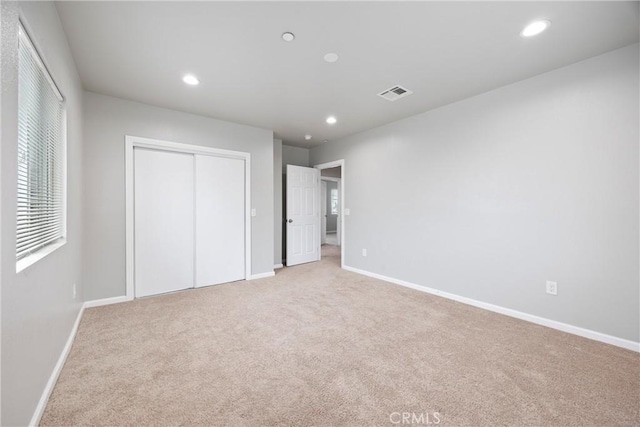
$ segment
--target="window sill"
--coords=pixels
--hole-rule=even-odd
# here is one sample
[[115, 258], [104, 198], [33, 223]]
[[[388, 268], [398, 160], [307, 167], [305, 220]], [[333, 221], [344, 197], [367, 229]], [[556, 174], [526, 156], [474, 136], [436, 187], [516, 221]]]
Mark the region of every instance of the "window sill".
[[16, 262], [16, 273], [20, 273], [22, 271], [26, 269], [40, 260], [66, 244], [66, 239], [61, 239], [44, 247], [37, 251], [22, 258]]

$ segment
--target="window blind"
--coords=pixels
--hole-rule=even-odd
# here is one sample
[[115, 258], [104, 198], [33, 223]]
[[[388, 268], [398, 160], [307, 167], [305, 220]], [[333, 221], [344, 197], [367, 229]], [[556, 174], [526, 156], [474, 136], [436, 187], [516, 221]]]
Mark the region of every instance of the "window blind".
[[64, 182], [65, 148], [64, 121], [65, 115], [63, 99], [42, 61], [21, 25], [19, 29], [18, 90], [18, 166], [17, 189], [17, 243], [16, 252], [19, 259], [59, 239], [64, 237]]

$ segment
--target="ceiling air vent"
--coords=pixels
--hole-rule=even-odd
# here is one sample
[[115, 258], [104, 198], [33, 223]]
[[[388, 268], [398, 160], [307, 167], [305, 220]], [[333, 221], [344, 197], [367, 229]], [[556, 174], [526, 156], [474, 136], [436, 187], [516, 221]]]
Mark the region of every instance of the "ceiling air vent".
[[413, 92], [401, 86], [397, 85], [378, 94], [381, 97], [389, 101], [395, 101], [399, 99], [407, 96], [413, 93]]

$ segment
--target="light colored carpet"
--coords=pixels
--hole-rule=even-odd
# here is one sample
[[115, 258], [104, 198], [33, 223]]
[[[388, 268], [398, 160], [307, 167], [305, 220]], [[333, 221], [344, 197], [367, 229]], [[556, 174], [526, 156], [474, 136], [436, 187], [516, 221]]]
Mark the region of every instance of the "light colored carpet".
[[264, 425], [375, 426], [393, 425], [405, 413], [415, 413], [414, 420], [435, 423], [435, 411], [440, 425], [481, 426], [511, 425], [614, 426], [639, 425], [640, 355], [634, 353], [362, 276], [339, 269], [339, 248], [328, 246], [323, 261], [279, 270], [274, 278], [216, 286], [86, 310], [77, 338], [44, 414], [42, 425]]
[[335, 232], [327, 232], [326, 235], [326, 244], [331, 245], [338, 245], [337, 233]]

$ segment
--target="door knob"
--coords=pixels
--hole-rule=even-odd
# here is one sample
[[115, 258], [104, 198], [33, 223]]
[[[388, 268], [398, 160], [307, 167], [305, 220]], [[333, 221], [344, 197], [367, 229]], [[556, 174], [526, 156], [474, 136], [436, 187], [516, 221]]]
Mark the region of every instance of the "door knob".
[[290, 219], [289, 218], [288, 223], [292, 223], [293, 221], [294, 220]]

